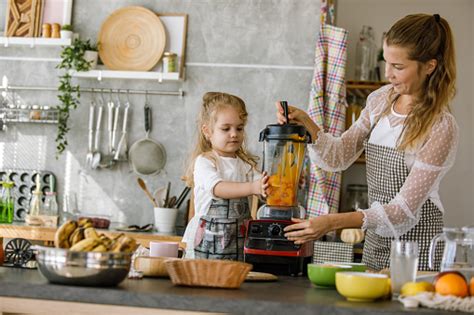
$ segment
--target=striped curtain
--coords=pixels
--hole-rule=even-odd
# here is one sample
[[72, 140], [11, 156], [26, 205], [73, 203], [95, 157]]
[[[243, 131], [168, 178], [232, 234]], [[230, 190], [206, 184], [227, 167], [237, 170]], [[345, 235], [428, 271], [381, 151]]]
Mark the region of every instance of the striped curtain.
[[[309, 115], [321, 129], [338, 137], [343, 133], [345, 126], [346, 93], [345, 84], [345, 76], [347, 36], [347, 30], [327, 24], [321, 24], [315, 55], [315, 66], [310, 95], [308, 110]], [[311, 162], [310, 168], [309, 185], [307, 200], [307, 210], [310, 217], [337, 212], [339, 207], [341, 172], [325, 172]]]

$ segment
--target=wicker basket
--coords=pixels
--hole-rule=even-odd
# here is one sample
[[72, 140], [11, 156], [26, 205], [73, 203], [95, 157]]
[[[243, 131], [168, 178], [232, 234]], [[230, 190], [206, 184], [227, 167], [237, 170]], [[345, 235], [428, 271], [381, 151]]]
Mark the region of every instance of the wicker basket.
[[166, 268], [174, 285], [226, 288], [239, 288], [241, 284], [245, 279], [248, 273], [252, 269], [252, 265], [246, 263], [233, 261], [221, 260], [191, 259], [183, 259], [179, 260], [169, 260], [165, 262]]

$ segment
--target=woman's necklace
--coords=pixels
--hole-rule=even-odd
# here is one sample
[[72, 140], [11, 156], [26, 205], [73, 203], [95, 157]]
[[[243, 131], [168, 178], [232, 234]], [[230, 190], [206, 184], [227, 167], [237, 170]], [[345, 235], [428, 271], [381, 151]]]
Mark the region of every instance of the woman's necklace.
[[411, 109], [411, 101], [409, 100], [402, 100], [402, 96], [399, 96], [396, 100], [393, 108], [396, 113], [402, 115], [407, 115], [410, 113]]

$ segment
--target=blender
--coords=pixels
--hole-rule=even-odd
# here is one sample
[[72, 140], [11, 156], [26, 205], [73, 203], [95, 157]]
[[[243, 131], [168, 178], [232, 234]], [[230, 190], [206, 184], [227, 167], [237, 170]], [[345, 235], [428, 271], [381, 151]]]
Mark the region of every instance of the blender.
[[[259, 142], [264, 142], [263, 151], [263, 163], [262, 168], [269, 176], [269, 187], [265, 204], [257, 210], [257, 220], [251, 220], [247, 222], [246, 236], [244, 244], [244, 256], [246, 262], [253, 264], [253, 270], [269, 272], [278, 274], [301, 275], [305, 270], [305, 265], [310, 262], [313, 250], [313, 242], [308, 242], [301, 245], [297, 245], [285, 238], [283, 229], [288, 225], [293, 225], [292, 218], [305, 218], [305, 209], [299, 205], [297, 200], [299, 180], [304, 164], [306, 149], [306, 144], [311, 142], [311, 138], [305, 127], [295, 124], [287, 123], [282, 125], [276, 124], [268, 125], [260, 134]], [[281, 102], [286, 118], [288, 115], [288, 105], [285, 101]]]

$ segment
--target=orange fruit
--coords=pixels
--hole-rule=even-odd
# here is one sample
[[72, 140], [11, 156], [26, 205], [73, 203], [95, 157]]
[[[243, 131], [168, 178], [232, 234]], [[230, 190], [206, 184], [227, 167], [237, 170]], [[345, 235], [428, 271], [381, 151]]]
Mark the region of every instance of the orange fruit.
[[465, 297], [469, 295], [469, 290], [468, 285], [464, 277], [457, 273], [446, 273], [439, 277], [435, 283], [435, 290], [438, 294], [445, 295], [453, 295], [459, 297]]

